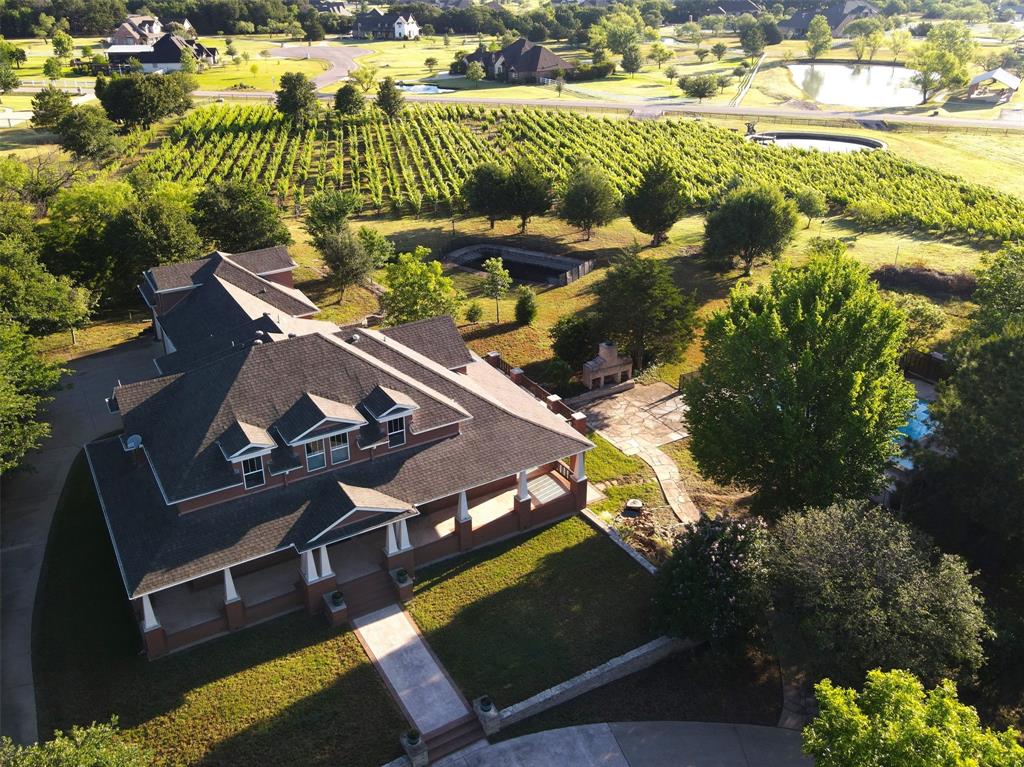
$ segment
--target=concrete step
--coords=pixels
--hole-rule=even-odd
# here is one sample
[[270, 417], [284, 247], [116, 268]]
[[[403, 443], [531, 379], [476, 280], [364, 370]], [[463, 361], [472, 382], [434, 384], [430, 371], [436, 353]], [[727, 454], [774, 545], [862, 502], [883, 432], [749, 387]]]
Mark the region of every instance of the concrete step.
[[397, 595], [390, 575], [384, 571], [367, 576], [342, 587], [344, 592], [350, 618], [362, 616], [390, 604], [397, 602]]
[[427, 751], [430, 762], [435, 762], [447, 755], [455, 752], [485, 738], [482, 728], [475, 715], [471, 713], [426, 736]]

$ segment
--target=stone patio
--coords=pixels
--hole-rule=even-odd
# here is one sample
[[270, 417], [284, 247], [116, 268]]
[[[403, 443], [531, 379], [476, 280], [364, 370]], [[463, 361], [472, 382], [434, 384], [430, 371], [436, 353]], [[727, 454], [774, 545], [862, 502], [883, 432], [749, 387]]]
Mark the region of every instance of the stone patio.
[[685, 421], [686, 407], [679, 391], [662, 382], [647, 385], [641, 385], [583, 405], [589, 426], [627, 455], [635, 455], [650, 465], [675, 516], [682, 522], [693, 521], [699, 518], [700, 512], [688, 495], [675, 462], [658, 447], [688, 437]]

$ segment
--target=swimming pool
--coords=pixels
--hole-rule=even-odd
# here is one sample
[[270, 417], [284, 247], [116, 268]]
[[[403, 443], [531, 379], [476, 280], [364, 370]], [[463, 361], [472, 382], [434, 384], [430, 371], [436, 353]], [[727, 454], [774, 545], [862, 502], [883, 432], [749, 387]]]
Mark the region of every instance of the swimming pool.
[[931, 433], [933, 429], [933, 424], [930, 418], [929, 402], [919, 399], [918, 398], [909, 416], [907, 424], [899, 429], [900, 433], [905, 437], [912, 442], [919, 442]]

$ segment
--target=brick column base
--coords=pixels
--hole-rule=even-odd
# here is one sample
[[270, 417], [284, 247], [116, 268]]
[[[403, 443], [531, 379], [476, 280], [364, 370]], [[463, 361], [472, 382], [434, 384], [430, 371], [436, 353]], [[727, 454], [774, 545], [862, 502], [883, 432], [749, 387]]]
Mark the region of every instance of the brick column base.
[[162, 627], [160, 626], [143, 633], [143, 637], [147, 655], [150, 660], [161, 656], [167, 654], [167, 648], [166, 633]]
[[532, 499], [520, 500], [517, 496], [514, 500], [514, 510], [517, 515], [519, 524], [519, 529], [524, 530], [531, 526], [531, 511]]
[[406, 569], [410, 576], [413, 577], [415, 564], [414, 549], [410, 548], [392, 555], [386, 555], [386, 568], [390, 573], [401, 568]]
[[229, 630], [235, 630], [245, 625], [245, 609], [244, 602], [239, 598], [224, 603], [225, 613]]
[[588, 481], [586, 478], [582, 480], [571, 480], [571, 491], [573, 495], [576, 510], [580, 510], [584, 508], [587, 502]]
[[323, 595], [333, 592], [336, 588], [336, 580], [333, 575], [308, 583], [303, 582], [304, 598], [307, 610], [311, 614], [316, 614], [322, 610], [322, 599]]
[[473, 547], [473, 541], [472, 520], [461, 521], [456, 520], [456, 528], [459, 538], [459, 543], [460, 551], [467, 551]]

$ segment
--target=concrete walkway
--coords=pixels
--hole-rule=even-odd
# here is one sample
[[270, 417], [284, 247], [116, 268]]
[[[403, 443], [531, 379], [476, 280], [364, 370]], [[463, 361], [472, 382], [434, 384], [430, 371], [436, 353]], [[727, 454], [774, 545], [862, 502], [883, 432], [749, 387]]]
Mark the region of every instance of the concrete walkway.
[[812, 761], [802, 754], [800, 733], [762, 726], [688, 722], [636, 722], [586, 725], [547, 731], [524, 736], [490, 746], [452, 755], [437, 763], [437, 767], [810, 767]]
[[395, 604], [353, 620], [356, 636], [384, 678], [386, 684], [410, 722], [425, 736], [471, 713], [469, 706], [423, 639], [411, 617], [399, 605]]
[[35, 452], [26, 457], [25, 469], [4, 477], [0, 489], [0, 577], [3, 581], [0, 613], [0, 734], [11, 736], [16, 742], [29, 743], [38, 739], [31, 653], [32, 619], [36, 590], [54, 509], [71, 464], [85, 443], [119, 428], [119, 417], [108, 412], [103, 400], [110, 395], [117, 380], [130, 383], [156, 374], [152, 361], [161, 348], [148, 337], [69, 363], [70, 373], [62, 380], [64, 385], [46, 411], [53, 435]]
[[693, 521], [699, 518], [700, 512], [687, 493], [674, 461], [658, 447], [688, 436], [684, 423], [685, 407], [679, 392], [663, 382], [648, 385], [641, 385], [582, 406], [590, 426], [627, 455], [636, 455], [650, 465], [675, 516], [682, 522]]

